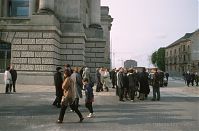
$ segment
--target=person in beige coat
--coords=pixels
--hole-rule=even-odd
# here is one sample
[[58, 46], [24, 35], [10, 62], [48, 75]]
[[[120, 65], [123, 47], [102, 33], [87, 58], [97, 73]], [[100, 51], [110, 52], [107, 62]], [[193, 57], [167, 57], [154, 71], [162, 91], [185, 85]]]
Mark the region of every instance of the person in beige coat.
[[5, 93], [8, 93], [12, 91], [10, 90], [12, 85], [12, 77], [10, 71], [10, 67], [7, 67], [5, 72], [4, 75], [4, 80], [6, 87]]
[[56, 122], [58, 123], [62, 123], [63, 121], [63, 117], [64, 119], [65, 112], [68, 106], [70, 106], [71, 109], [79, 116], [80, 120], [79, 122], [82, 122], [84, 118], [83, 117], [81, 113], [78, 108], [78, 104], [77, 106], [74, 101], [75, 99], [76, 94], [74, 86], [74, 83], [70, 76], [71, 76], [71, 71], [69, 69], [65, 69], [64, 73], [65, 77], [65, 79], [62, 86], [63, 92], [63, 94], [61, 104], [61, 109], [58, 121]]

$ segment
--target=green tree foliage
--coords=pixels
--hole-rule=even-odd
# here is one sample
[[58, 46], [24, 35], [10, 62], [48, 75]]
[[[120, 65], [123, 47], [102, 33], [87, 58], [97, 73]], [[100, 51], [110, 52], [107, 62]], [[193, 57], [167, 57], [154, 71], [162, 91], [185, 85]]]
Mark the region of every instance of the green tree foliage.
[[152, 54], [151, 59], [151, 61], [153, 65], [158, 67], [160, 70], [165, 71], [165, 48], [159, 48], [158, 51], [156, 51]]
[[156, 66], [157, 56], [157, 51], [156, 51], [152, 54], [151, 59], [152, 64]]

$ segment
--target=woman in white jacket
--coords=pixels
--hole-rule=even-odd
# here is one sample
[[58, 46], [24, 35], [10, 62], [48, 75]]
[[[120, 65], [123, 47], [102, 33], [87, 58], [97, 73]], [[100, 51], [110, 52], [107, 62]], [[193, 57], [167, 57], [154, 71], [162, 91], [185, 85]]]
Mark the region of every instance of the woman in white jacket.
[[5, 93], [8, 93], [10, 91], [12, 84], [12, 80], [11, 73], [8, 71], [10, 71], [10, 67], [7, 67], [7, 68], [4, 74], [4, 80], [6, 87]]

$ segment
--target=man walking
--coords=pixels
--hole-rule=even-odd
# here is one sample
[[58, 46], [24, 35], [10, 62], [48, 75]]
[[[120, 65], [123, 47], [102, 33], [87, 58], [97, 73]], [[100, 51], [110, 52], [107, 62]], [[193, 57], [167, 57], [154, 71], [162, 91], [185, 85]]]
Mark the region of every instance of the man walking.
[[61, 67], [57, 67], [56, 69], [56, 73], [54, 75], [54, 81], [56, 92], [56, 97], [53, 103], [53, 105], [57, 107], [58, 108], [62, 107], [61, 106], [61, 101], [63, 93], [62, 86], [63, 81], [62, 76], [60, 71], [62, 68]]

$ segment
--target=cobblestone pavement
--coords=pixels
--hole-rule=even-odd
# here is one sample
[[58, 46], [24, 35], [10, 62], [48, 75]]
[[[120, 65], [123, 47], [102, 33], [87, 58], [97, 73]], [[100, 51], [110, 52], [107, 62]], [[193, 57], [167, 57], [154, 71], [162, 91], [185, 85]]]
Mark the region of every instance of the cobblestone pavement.
[[199, 127], [199, 87], [186, 87], [182, 81], [171, 81], [168, 87], [161, 88], [161, 101], [150, 101], [152, 92], [152, 88], [148, 100], [142, 101], [137, 100], [134, 102], [129, 101], [123, 102], [118, 102], [118, 99], [115, 95], [115, 89], [112, 89], [108, 92], [95, 93], [94, 109], [96, 116], [95, 118], [85, 118], [89, 111], [84, 106], [84, 100], [81, 98], [80, 105], [80, 109], [85, 119], [82, 123], [78, 123], [79, 120], [76, 114], [67, 109], [64, 120], [64, 123], [60, 124], [56, 123], [60, 109], [56, 108], [51, 105], [55, 97], [54, 94], [54, 86], [28, 85], [17, 85], [17, 93], [8, 94], [4, 94], [5, 89], [4, 85], [0, 85], [0, 131], [74, 131], [124, 131], [122, 130], [129, 131], [198, 131]]

